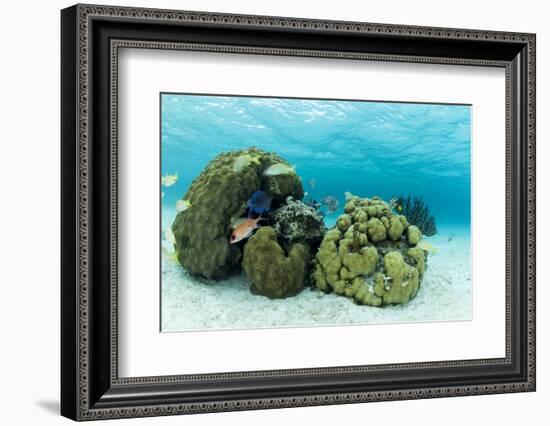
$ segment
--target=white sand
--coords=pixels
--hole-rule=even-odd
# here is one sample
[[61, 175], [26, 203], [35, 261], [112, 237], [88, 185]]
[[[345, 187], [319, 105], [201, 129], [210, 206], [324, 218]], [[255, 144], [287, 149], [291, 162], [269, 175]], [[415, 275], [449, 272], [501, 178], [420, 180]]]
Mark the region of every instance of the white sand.
[[[471, 320], [471, 279], [470, 236], [467, 228], [441, 227], [438, 234], [426, 239], [439, 251], [429, 256], [428, 267], [417, 296], [405, 305], [374, 307], [358, 305], [348, 298], [333, 294], [327, 294], [307, 288], [295, 297], [279, 300], [271, 300], [264, 296], [254, 295], [249, 291], [246, 276], [242, 274], [220, 281], [201, 279], [190, 276], [180, 265], [169, 259], [162, 258], [162, 331], [177, 331], [207, 329], [235, 329], [380, 323], [464, 320]], [[452, 241], [447, 241], [452, 234]]]

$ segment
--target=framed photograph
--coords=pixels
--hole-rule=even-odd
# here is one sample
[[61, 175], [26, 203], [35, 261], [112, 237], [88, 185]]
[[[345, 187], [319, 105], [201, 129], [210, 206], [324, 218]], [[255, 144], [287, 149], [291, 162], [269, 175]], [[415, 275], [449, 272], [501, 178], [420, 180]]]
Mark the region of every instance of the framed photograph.
[[61, 11], [62, 89], [62, 306], [61, 413], [74, 420], [86, 420], [529, 391], [535, 391], [535, 34], [531, 34], [86, 5], [77, 5]]

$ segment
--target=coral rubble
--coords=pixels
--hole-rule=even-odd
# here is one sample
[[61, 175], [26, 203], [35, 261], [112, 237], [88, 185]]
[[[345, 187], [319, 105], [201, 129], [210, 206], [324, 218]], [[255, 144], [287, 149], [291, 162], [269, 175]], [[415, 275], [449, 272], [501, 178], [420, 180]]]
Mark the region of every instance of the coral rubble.
[[286, 203], [273, 212], [271, 216], [273, 223], [273, 227], [276, 232], [283, 247], [288, 251], [291, 245], [297, 242], [305, 243], [313, 252], [317, 249], [326, 231], [323, 218], [319, 211], [298, 200], [294, 200], [290, 195], [285, 201]]
[[345, 213], [338, 218], [335, 227], [326, 233], [313, 262], [312, 278], [319, 289], [326, 292], [333, 291], [337, 294], [351, 297], [358, 303], [376, 306], [405, 303], [415, 296], [426, 268], [427, 252], [416, 246], [420, 241], [422, 235], [418, 227], [409, 224], [408, 218], [403, 215], [395, 215], [387, 203], [378, 197], [362, 198], [346, 193]]

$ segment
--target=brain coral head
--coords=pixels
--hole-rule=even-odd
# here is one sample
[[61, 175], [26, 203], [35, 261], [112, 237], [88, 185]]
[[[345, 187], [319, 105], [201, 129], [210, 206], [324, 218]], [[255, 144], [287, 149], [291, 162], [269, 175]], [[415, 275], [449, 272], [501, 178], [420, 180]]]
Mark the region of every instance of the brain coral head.
[[287, 256], [285, 252], [277, 242], [277, 234], [272, 227], [267, 226], [258, 230], [248, 241], [245, 245], [244, 250], [242, 266], [255, 292], [271, 298], [284, 298], [295, 294], [302, 289], [307, 266], [309, 262], [309, 250], [306, 245], [299, 243], [293, 244]]
[[[178, 213], [172, 225], [172, 229], [176, 241], [175, 247], [178, 260], [190, 273], [210, 278], [220, 278], [232, 267], [238, 264], [241, 254], [240, 248], [236, 245], [230, 245], [229, 240], [231, 222], [244, 214], [249, 199], [255, 191], [262, 190], [277, 199], [283, 199], [290, 195], [296, 198], [303, 198], [303, 190], [300, 178], [294, 174], [287, 176], [264, 177], [263, 172], [270, 164], [285, 161], [276, 154], [253, 148], [220, 154], [212, 160], [208, 164], [192, 183], [183, 198], [189, 201], [191, 206], [183, 212]], [[234, 167], [237, 161], [239, 167]]]

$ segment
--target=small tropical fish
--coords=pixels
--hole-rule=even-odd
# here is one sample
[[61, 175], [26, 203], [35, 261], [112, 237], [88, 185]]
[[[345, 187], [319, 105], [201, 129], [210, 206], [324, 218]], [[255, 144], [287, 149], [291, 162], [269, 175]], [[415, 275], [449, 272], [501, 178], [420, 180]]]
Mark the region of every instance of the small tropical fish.
[[307, 197], [309, 194], [309, 192], [307, 191], [305, 192], [304, 193], [304, 197]]
[[241, 218], [232, 223], [232, 228], [233, 230], [231, 234], [230, 241], [231, 244], [234, 244], [238, 242], [251, 236], [254, 230], [261, 226], [257, 224], [261, 220], [265, 220], [265, 218], [259, 217], [255, 219], [247, 218]]
[[233, 165], [233, 171], [236, 173], [240, 172], [251, 164], [260, 164], [260, 162], [258, 158], [249, 154], [241, 154], [235, 161]]
[[290, 166], [286, 164], [282, 163], [275, 163], [267, 168], [263, 173], [264, 176], [275, 176], [280, 175], [295, 174], [295, 166]]
[[[321, 205], [317, 200], [311, 199], [309, 199], [305, 201], [305, 205], [315, 210], [319, 211], [320, 207], [321, 209]], [[318, 212], [322, 214], [324, 213], [320, 212]]]
[[390, 200], [389, 204], [390, 208], [399, 212], [400, 213], [401, 213], [403, 209], [401, 204], [399, 202], [397, 197], [392, 197]]
[[249, 208], [249, 212], [248, 216], [251, 217], [252, 213], [255, 213], [259, 215], [263, 214], [264, 212], [268, 212], [271, 205], [272, 197], [266, 193], [262, 191], [255, 191], [251, 197], [248, 201], [247, 206]]
[[163, 257], [175, 263], [178, 263], [177, 255], [175, 251], [172, 250], [172, 251], [163, 246], [162, 247], [162, 253]]
[[430, 243], [424, 240], [421, 240], [416, 246], [420, 248], [425, 251], [429, 252], [429, 253], [433, 254], [437, 253], [437, 249], [433, 247]]
[[335, 197], [330, 195], [326, 195], [321, 199], [321, 203], [326, 209], [329, 214], [334, 212], [337, 211], [337, 210], [339, 206], [339, 202]]
[[190, 206], [191, 208], [191, 202], [188, 200], [178, 200], [176, 203], [176, 210], [178, 213], [187, 210]]
[[176, 172], [177, 173], [171, 175], [169, 174], [165, 174], [167, 175], [161, 177], [161, 182], [163, 186], [168, 187], [172, 186], [173, 185], [177, 182], [178, 178], [178, 173]]
[[176, 242], [175, 237], [170, 227], [168, 227], [165, 231], [164, 236], [166, 240], [173, 244], [177, 243]]
[[316, 180], [315, 178], [311, 178], [310, 180], [309, 178], [309, 186], [312, 188], [314, 188], [316, 184]]
[[178, 263], [177, 254], [174, 248], [176, 241], [173, 233], [171, 227], [167, 227], [164, 233], [164, 241], [162, 241], [161, 247], [162, 253], [162, 257], [166, 259], [175, 263]]

